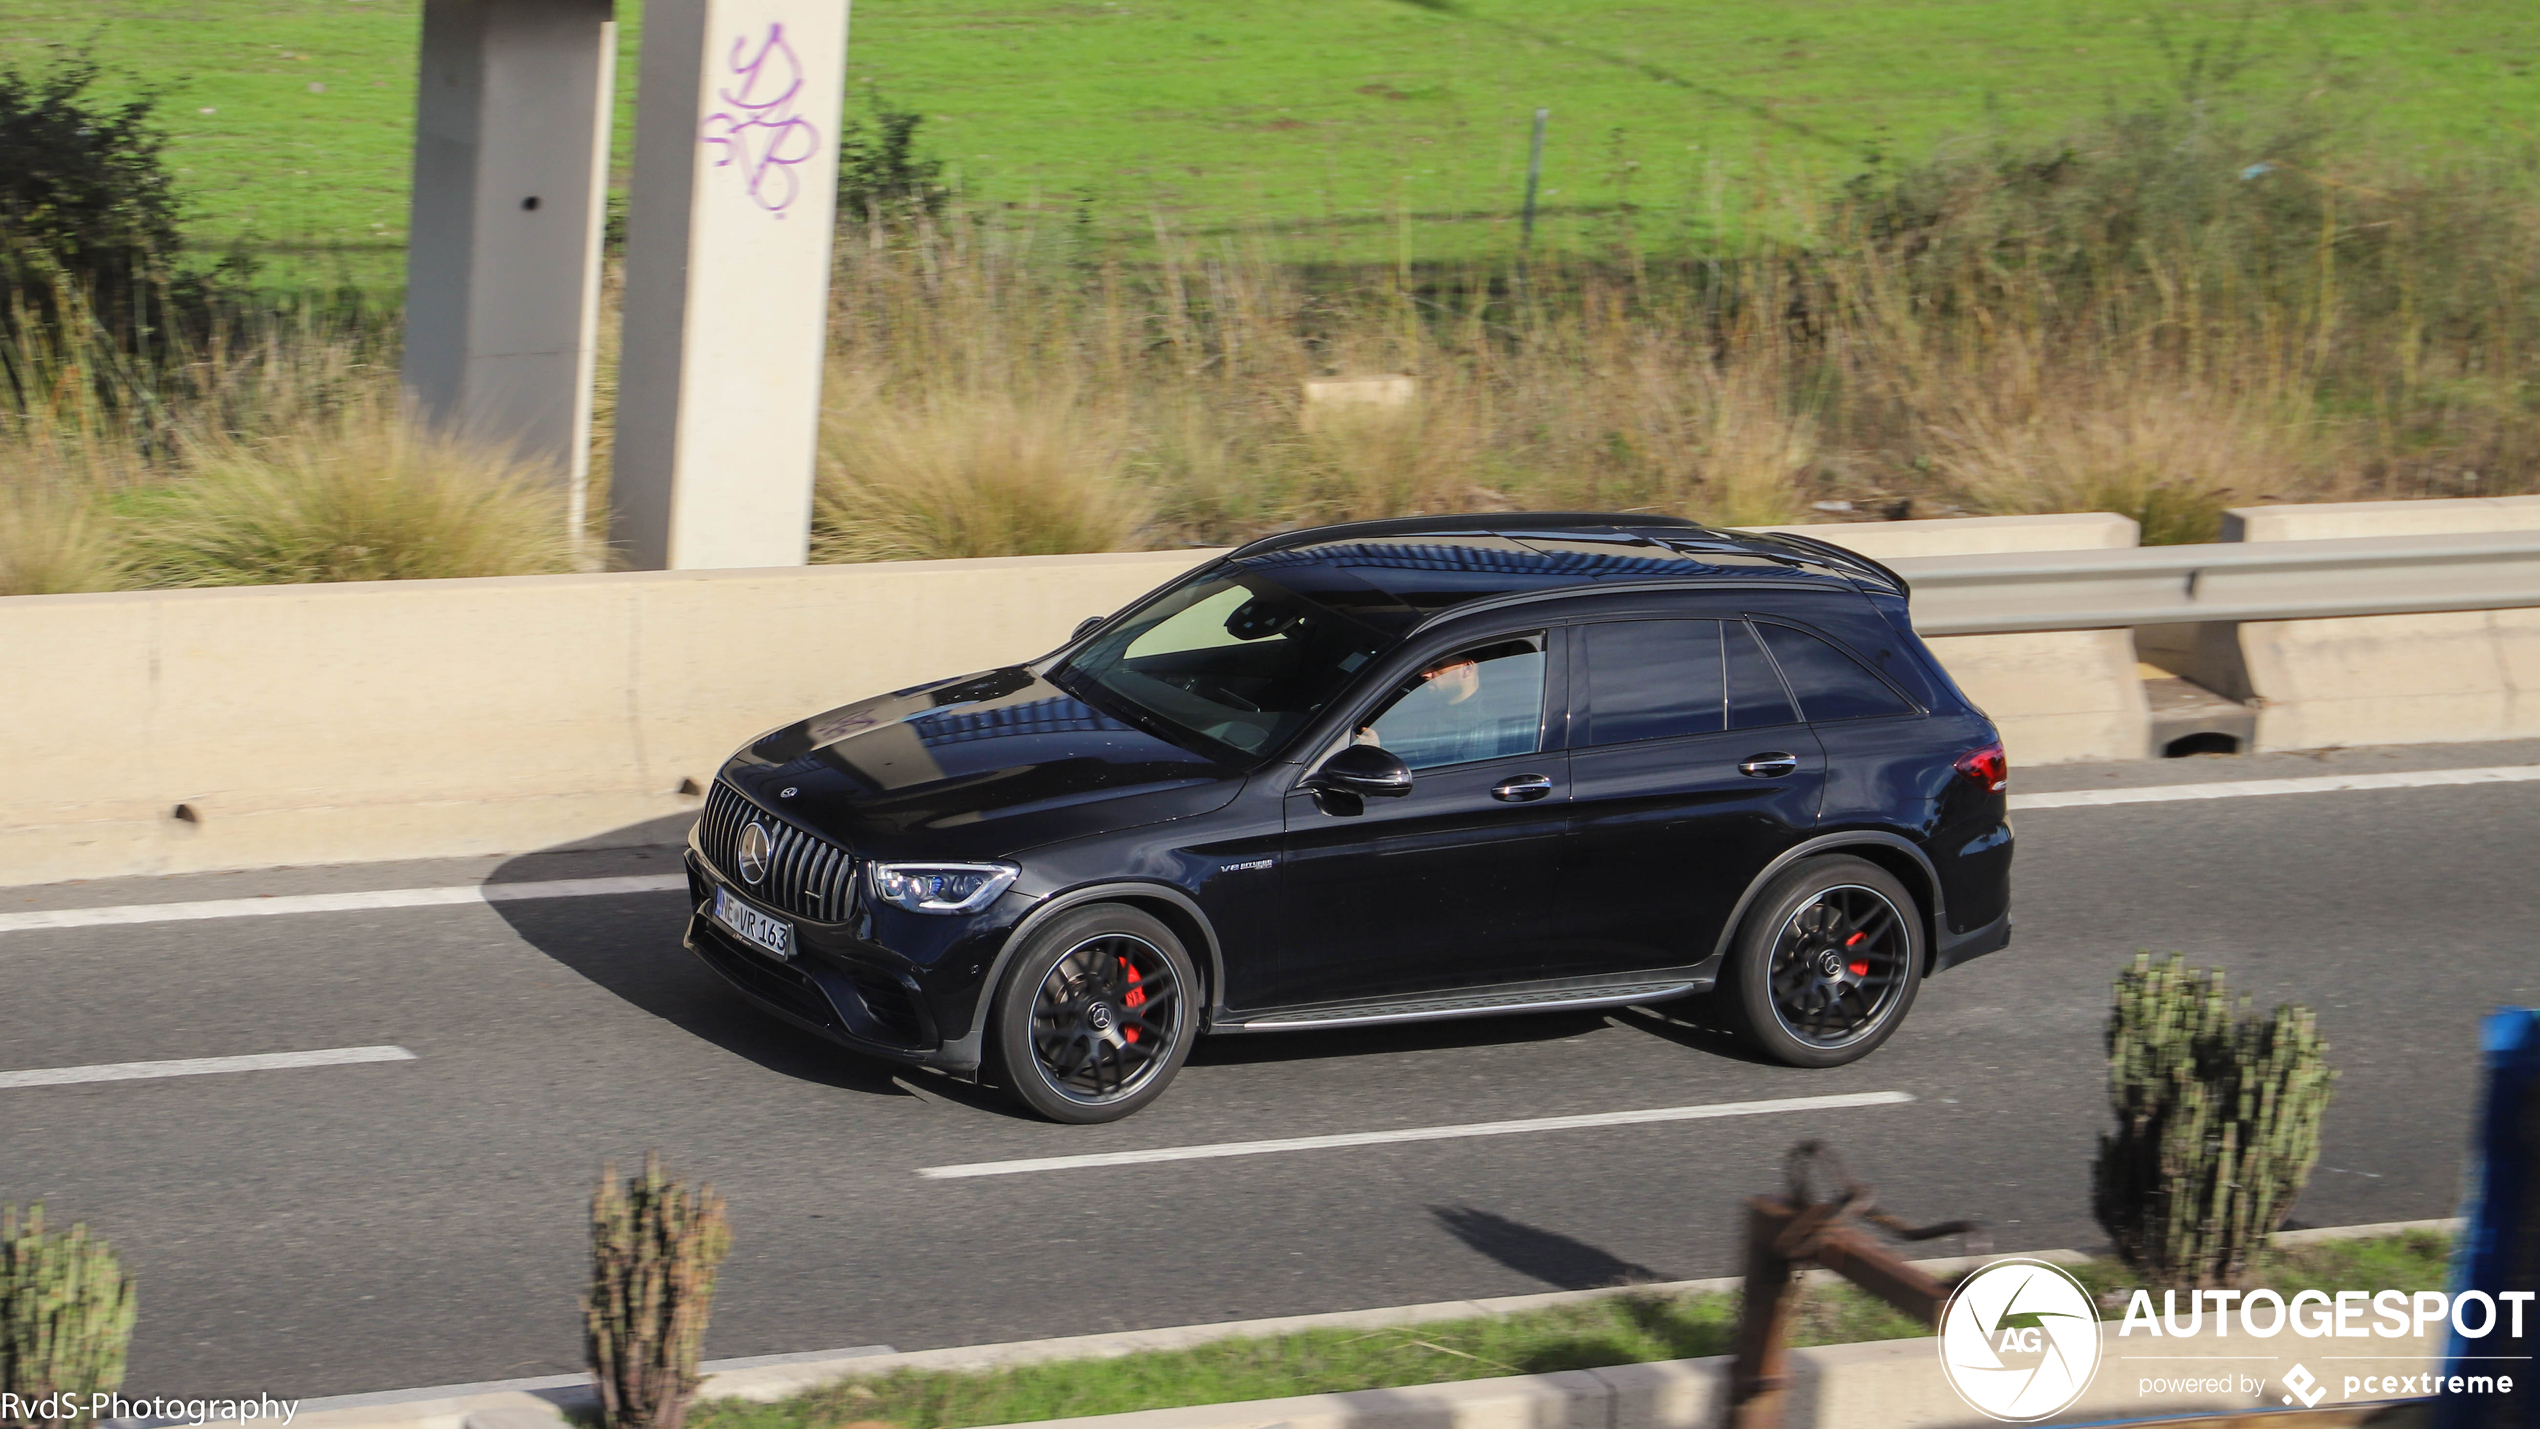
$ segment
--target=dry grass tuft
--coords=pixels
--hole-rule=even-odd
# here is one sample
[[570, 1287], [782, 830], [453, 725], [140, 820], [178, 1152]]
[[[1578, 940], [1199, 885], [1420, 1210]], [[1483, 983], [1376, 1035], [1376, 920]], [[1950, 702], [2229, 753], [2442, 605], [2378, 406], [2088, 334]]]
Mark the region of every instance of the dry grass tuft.
[[1055, 554], [1136, 549], [1153, 507], [1147, 495], [1126, 479], [1123, 426], [1064, 389], [1040, 395], [953, 391], [897, 400], [838, 382], [826, 413], [814, 512], [814, 560], [825, 562]]
[[98, 493], [64, 482], [21, 479], [0, 490], [0, 596], [111, 590], [123, 583], [117, 544]]
[[2145, 545], [2216, 541], [2226, 507], [2253, 504], [2290, 489], [2320, 500], [2337, 494], [2334, 472], [2312, 470], [2301, 423], [2258, 411], [2254, 403], [2213, 392], [2101, 382], [2078, 398], [2030, 403], [2005, 411], [2008, 404], [1973, 395], [1930, 429], [1934, 464], [1951, 488], [1983, 510], [2011, 513], [2108, 510], [2137, 520]]
[[157, 587], [438, 578], [558, 572], [574, 568], [560, 480], [544, 470], [415, 426], [384, 399], [372, 399], [281, 435], [250, 442], [218, 441], [194, 456], [188, 478], [151, 493], [128, 541], [126, 562], [137, 583]]

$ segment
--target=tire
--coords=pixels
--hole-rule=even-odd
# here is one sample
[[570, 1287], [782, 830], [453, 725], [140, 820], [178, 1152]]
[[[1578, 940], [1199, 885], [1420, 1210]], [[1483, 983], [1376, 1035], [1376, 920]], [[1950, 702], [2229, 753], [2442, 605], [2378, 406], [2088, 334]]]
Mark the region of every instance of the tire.
[[1795, 1067], [1823, 1068], [1845, 1065], [1867, 1056], [1892, 1036], [1909, 1011], [1919, 988], [1926, 952], [1921, 910], [1909, 891], [1889, 872], [1859, 857], [1835, 855], [1805, 860], [1774, 879], [1752, 905], [1730, 952], [1726, 1005], [1748, 1042], [1773, 1060]]
[[1127, 1117], [1160, 1097], [1190, 1053], [1198, 1035], [1201, 989], [1190, 958], [1175, 934], [1157, 918], [1121, 904], [1095, 904], [1063, 913], [1030, 933], [1013, 960], [996, 999], [993, 1033], [1004, 1085], [1022, 1105], [1056, 1122], [1102, 1124]]

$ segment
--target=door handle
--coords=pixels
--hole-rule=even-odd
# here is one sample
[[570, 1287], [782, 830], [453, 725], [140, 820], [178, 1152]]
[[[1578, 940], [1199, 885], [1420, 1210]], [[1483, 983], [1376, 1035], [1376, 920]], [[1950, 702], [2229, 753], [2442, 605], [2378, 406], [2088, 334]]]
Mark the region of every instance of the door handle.
[[1546, 775], [1520, 775], [1511, 777], [1494, 787], [1491, 792], [1494, 798], [1506, 802], [1530, 802], [1548, 796], [1552, 791], [1552, 780]]
[[1766, 752], [1751, 756], [1739, 764], [1740, 771], [1748, 776], [1760, 778], [1780, 778], [1796, 772], [1800, 764], [1796, 756], [1785, 752]]

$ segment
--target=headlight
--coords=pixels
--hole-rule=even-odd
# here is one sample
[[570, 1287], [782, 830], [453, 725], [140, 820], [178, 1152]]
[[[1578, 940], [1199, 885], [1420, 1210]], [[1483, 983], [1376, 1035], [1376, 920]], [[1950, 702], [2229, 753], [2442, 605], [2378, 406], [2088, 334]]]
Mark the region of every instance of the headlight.
[[869, 865], [868, 878], [871, 895], [877, 900], [914, 912], [938, 914], [972, 914], [986, 907], [1009, 887], [1020, 872], [1015, 865], [1000, 863], [877, 863]]

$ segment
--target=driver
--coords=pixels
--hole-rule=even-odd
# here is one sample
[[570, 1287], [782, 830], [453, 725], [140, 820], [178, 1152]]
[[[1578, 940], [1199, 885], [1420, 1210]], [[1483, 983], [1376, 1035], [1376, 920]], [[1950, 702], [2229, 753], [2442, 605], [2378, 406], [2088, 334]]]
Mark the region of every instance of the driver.
[[[1482, 717], [1479, 705], [1461, 711], [1454, 707], [1470, 705], [1482, 688], [1481, 664], [1470, 655], [1459, 655], [1421, 672], [1407, 688], [1376, 717], [1403, 734], [1406, 757], [1431, 756], [1424, 763], [1455, 762], [1458, 757], [1469, 757], [1458, 747], [1489, 733], [1489, 722]], [[1358, 728], [1352, 742], [1383, 747], [1375, 720]]]

